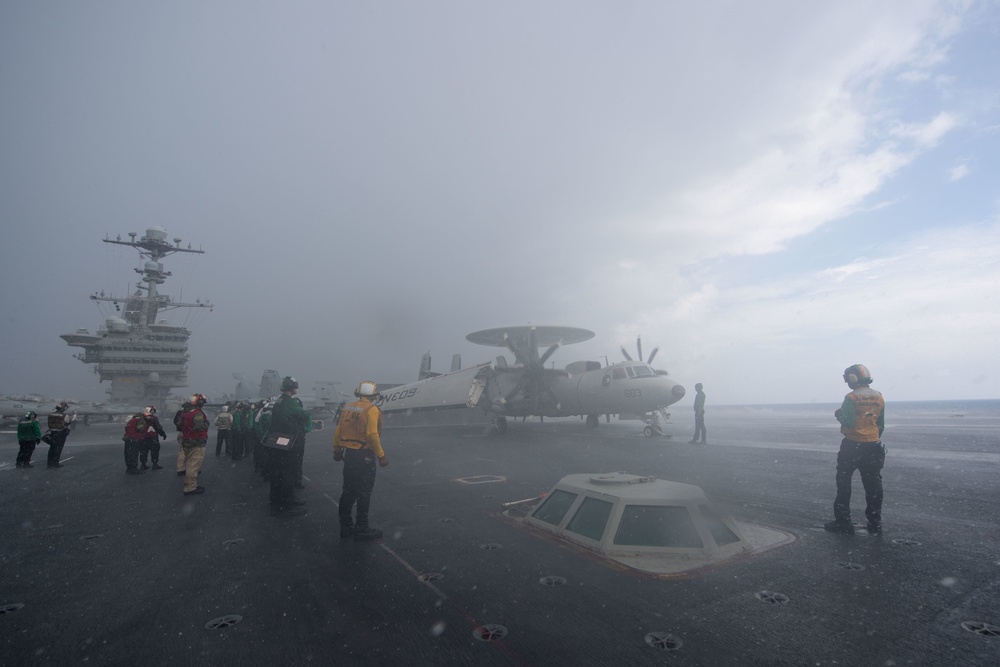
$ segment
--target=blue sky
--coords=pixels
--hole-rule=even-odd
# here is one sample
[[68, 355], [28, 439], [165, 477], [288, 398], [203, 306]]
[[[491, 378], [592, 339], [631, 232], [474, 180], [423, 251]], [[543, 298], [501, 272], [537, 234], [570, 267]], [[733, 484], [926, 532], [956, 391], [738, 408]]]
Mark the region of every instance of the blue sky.
[[6, 235], [0, 271], [7, 314], [1, 391], [96, 398], [104, 388], [57, 335], [104, 321], [87, 294], [124, 288], [137, 258], [105, 247], [99, 239], [158, 225], [208, 251], [196, 261], [168, 259], [170, 294], [211, 298], [217, 307], [191, 323], [191, 390], [230, 391], [233, 373], [275, 368], [303, 379], [410, 381], [425, 350], [442, 366], [457, 351], [469, 363], [491, 359], [496, 351], [467, 344], [465, 333], [484, 328], [532, 323], [585, 327], [598, 335], [553, 357], [560, 366], [580, 358], [617, 359], [620, 344], [662, 347], [656, 362], [688, 387], [703, 381], [712, 401], [729, 403], [836, 402], [844, 366], [863, 361], [890, 400], [1000, 397], [995, 348], [1000, 322], [996, 293], [1000, 273], [1000, 6], [996, 1], [929, 2], [745, 3], [363, 3], [5, 3], [0, 10], [0, 213]]

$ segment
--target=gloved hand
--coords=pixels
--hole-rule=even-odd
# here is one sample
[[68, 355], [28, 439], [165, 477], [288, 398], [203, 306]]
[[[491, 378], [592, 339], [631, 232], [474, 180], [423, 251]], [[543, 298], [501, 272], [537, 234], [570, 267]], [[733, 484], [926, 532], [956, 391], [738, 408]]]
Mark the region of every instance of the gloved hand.
[[344, 459], [343, 451], [341, 450], [335, 450], [333, 457], [336, 462], [343, 461]]
[[388, 457], [384, 455], [380, 458], [379, 459], [379, 463], [380, 467], [386, 467], [390, 464], [389, 463]]
[[159, 437], [164, 440], [168, 438], [167, 437], [165, 434], [163, 434], [159, 436]]

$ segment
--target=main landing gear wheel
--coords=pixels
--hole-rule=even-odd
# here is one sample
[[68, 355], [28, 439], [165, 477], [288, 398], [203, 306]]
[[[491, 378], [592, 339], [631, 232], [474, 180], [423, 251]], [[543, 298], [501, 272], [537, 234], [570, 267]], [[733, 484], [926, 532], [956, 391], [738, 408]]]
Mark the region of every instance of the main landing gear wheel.
[[594, 428], [598, 427], [599, 423], [599, 417], [596, 415], [588, 415], [586, 419], [586, 425], [590, 428]]
[[658, 435], [652, 426], [647, 425], [644, 429], [643, 433], [646, 437], [650, 438], [655, 437]]
[[502, 417], [493, 417], [492, 423], [493, 433], [499, 436], [505, 435], [507, 430], [507, 423], [506, 418], [501, 416]]

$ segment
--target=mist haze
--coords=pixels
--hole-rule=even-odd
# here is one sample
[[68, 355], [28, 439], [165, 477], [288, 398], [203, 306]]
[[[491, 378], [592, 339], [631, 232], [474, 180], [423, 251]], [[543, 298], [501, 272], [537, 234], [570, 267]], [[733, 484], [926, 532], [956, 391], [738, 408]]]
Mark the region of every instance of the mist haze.
[[206, 254], [167, 256], [165, 293], [183, 301], [211, 300], [213, 312], [168, 311], [162, 318], [190, 328], [189, 391], [232, 392], [237, 371], [255, 384], [264, 368], [296, 376], [305, 392], [318, 380], [400, 382], [415, 380], [422, 352], [432, 352], [435, 371], [446, 371], [455, 352], [467, 367], [506, 351], [472, 345], [464, 337], [472, 330], [529, 323], [590, 328], [597, 337], [555, 353], [557, 368], [579, 359], [618, 361], [622, 343], [633, 353], [636, 336], [692, 398], [698, 381], [714, 403], [836, 402], [846, 389], [839, 374], [852, 363], [865, 363], [888, 400], [1000, 397], [995, 348], [1000, 322], [996, 285], [1000, 284], [1000, 4], [985, 2], [796, 3], [675, 5], [664, 3], [269, 3], [5, 3], [0, 10], [0, 206], [5, 233], [0, 271], [5, 319], [1, 392], [99, 399], [105, 388], [58, 335], [101, 325], [106, 317], [87, 296], [134, 289], [139, 253], [100, 242], [158, 225]]

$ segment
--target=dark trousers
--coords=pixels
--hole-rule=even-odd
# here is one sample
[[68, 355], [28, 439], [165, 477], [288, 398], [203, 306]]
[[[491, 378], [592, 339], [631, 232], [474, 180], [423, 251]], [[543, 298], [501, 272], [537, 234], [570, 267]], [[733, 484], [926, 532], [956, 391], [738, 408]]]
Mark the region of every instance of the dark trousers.
[[233, 459], [237, 460], [243, 457], [244, 452], [245, 434], [241, 431], [233, 431], [232, 435], [231, 453]]
[[705, 427], [704, 414], [695, 412], [695, 433], [692, 439], [694, 441], [706, 442], [707, 435]]
[[281, 506], [293, 498], [293, 487], [295, 464], [294, 451], [283, 451], [271, 448], [269, 452], [267, 474], [270, 481], [270, 503], [275, 506]]
[[141, 446], [140, 441], [134, 440], [124, 440], [124, 458], [127, 471], [137, 469], [138, 465], [138, 459]]
[[356, 519], [353, 524], [362, 529], [369, 528], [368, 519], [371, 495], [375, 481], [377, 460], [373, 452], [367, 449], [344, 449], [344, 465], [343, 488], [339, 503], [339, 520], [341, 526], [352, 526], [352, 507], [357, 503]]
[[216, 456], [220, 456], [224, 444], [227, 455], [230, 454], [231, 446], [230, 429], [219, 429], [217, 432]]
[[141, 441], [140, 445], [139, 454], [140, 460], [143, 465], [146, 465], [148, 455], [154, 465], [158, 464], [160, 445], [159, 436], [152, 438], [147, 438]]
[[305, 445], [305, 436], [301, 436], [297, 449], [292, 453], [295, 458], [294, 478], [296, 482], [301, 483], [303, 475], [304, 449]]
[[37, 440], [29, 440], [27, 441], [19, 441], [19, 451], [16, 460], [16, 464], [18, 465], [30, 463], [30, 461], [36, 446], [39, 441]]
[[49, 447], [47, 459], [48, 465], [54, 465], [59, 463], [61, 456], [69, 430], [64, 429], [57, 431], [51, 431], [51, 435], [52, 443]]
[[881, 471], [884, 465], [885, 455], [885, 448], [880, 442], [860, 443], [845, 438], [838, 453], [836, 479], [837, 493], [834, 505], [834, 517], [839, 522], [851, 522], [850, 502], [851, 498], [853, 471], [859, 470], [866, 497], [866, 516], [869, 523], [880, 525], [883, 490]]

